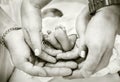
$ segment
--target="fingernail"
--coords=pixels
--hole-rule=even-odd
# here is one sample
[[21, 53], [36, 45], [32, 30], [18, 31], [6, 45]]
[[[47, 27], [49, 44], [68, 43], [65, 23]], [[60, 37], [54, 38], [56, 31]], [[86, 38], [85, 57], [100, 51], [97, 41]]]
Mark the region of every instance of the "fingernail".
[[34, 53], [35, 53], [36, 56], [39, 56], [40, 54], [40, 50], [39, 49], [35, 49]]
[[85, 58], [85, 51], [81, 51], [80, 57], [81, 56], [83, 58]]
[[61, 55], [58, 54], [56, 57], [57, 59], [61, 59]]
[[54, 63], [56, 63], [57, 60], [55, 58], [51, 58], [49, 61], [49, 62]]
[[62, 50], [58, 50], [58, 54], [63, 52], [62, 51]]

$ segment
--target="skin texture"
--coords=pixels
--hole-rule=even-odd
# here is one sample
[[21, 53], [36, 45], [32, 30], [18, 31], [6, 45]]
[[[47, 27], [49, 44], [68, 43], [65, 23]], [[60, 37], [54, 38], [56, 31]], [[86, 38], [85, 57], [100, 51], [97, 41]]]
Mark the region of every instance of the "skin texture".
[[[34, 57], [36, 55], [40, 58], [49, 62], [54, 63], [56, 62], [56, 59], [53, 57], [49, 55], [51, 51], [50, 48], [45, 48], [47, 47], [42, 48], [41, 42], [42, 40], [42, 36], [40, 32], [41, 30], [41, 17], [39, 13], [39, 9], [42, 7], [38, 8], [37, 6], [39, 1], [40, 4], [39, 5], [43, 3], [46, 4], [49, 2], [46, 3], [46, 0], [45, 2], [41, 0], [36, 0], [35, 3], [30, 0], [25, 0], [24, 2], [23, 0], [22, 9], [22, 18], [23, 28], [24, 26], [23, 30], [13, 31], [8, 34], [7, 35], [5, 38], [5, 42], [7, 47], [10, 52], [12, 59], [13, 62], [15, 66], [16, 67], [21, 70], [31, 75], [36, 76], [46, 76], [47, 74], [44, 68], [39, 66], [34, 65], [34, 62], [35, 60], [29, 57]], [[61, 52], [59, 51], [57, 52], [57, 49], [55, 53], [54, 51], [54, 55], [56, 55], [56, 53]], [[29, 12], [33, 11], [32, 12], [32, 13]], [[33, 51], [34, 53], [34, 54], [32, 53]], [[31, 50], [32, 48], [32, 52]]]
[[92, 77], [98, 77], [106, 75], [110, 73], [113, 74], [118, 72], [120, 68], [120, 50], [119, 52], [120, 46], [120, 39], [119, 41], [120, 37], [119, 35], [117, 35], [115, 41], [114, 47], [111, 59], [110, 60], [108, 66], [93, 74]]
[[44, 37], [45, 41], [46, 41], [51, 44], [54, 48], [58, 49], [62, 49], [61, 45], [59, 43], [55, 37], [55, 34], [50, 31], [46, 31], [48, 32], [48, 35], [45, 34]]
[[[38, 7], [40, 2], [41, 5], [41, 0], [40, 1], [36, 0], [34, 1], [30, 0], [26, 0], [22, 2], [22, 13], [21, 11], [22, 17], [22, 24], [24, 28], [24, 33], [26, 37], [25, 39], [26, 41], [37, 56], [41, 54], [41, 48], [42, 40], [42, 35], [40, 34], [42, 27], [42, 23], [41, 25], [42, 20], [41, 15], [39, 12], [40, 7]], [[39, 37], [40, 35], [41, 37]]]
[[[65, 76], [66, 75], [72, 74], [71, 73], [71, 69], [67, 68], [62, 68], [63, 71], [69, 70], [68, 73], [64, 73], [64, 74], [62, 73], [58, 74], [58, 72], [53, 74], [50, 72], [48, 71], [53, 70], [59, 70], [57, 69], [61, 70], [61, 68], [48, 68], [50, 67], [44, 68], [42, 67], [44, 63], [44, 62], [39, 61], [39, 63], [35, 62], [37, 60], [35, 60], [36, 58], [34, 54], [34, 53], [31, 52], [31, 50], [25, 41], [26, 37], [28, 38], [28, 36], [24, 36], [24, 34], [23, 30], [19, 30], [17, 31], [13, 31], [8, 34], [7, 35], [5, 38], [5, 42], [7, 47], [11, 54], [12, 59], [15, 66], [16, 67], [21, 70], [33, 76], [44, 76], [48, 75], [46, 76], [50, 75], [48, 76], [56, 75], [61, 76], [61, 74]], [[45, 45], [43, 46], [42, 44], [42, 52], [40, 56], [39, 54], [39, 57], [49, 62], [54, 63], [56, 62], [56, 59], [53, 57], [51, 56], [55, 56], [62, 51], [58, 50], [56, 50], [47, 46]], [[39, 36], [40, 38], [42, 37], [40, 36]], [[47, 71], [48, 73], [45, 72]], [[11, 20], [10, 18], [9, 20]], [[18, 44], [19, 42], [19, 46]], [[54, 50], [54, 52], [52, 51]], [[22, 55], [21, 53], [22, 51]]]
[[59, 26], [55, 28], [55, 32], [52, 33], [51, 31], [47, 31], [48, 33], [48, 35], [44, 35], [44, 37], [45, 41], [49, 42], [54, 48], [59, 49], [65, 51], [69, 51], [74, 47], [76, 39], [76, 36], [74, 35], [70, 35], [72, 36], [68, 37], [65, 29], [63, 26]]
[[[120, 22], [119, 20], [120, 16], [119, 11], [120, 13], [119, 8], [119, 6], [109, 6], [104, 8], [103, 8], [99, 10], [98, 11], [91, 19], [87, 25], [87, 27], [84, 34], [85, 38], [84, 42], [88, 49], [89, 50], [87, 58], [84, 63], [82, 67], [78, 70], [73, 72], [73, 75], [69, 77], [72, 78], [79, 78], [88, 77], [93, 73], [96, 71], [97, 71], [103, 68], [107, 65], [112, 54], [112, 52], [110, 51], [112, 51], [115, 38], [116, 32], [117, 34], [117, 30], [119, 27], [119, 22]], [[78, 29], [80, 28], [78, 27], [77, 27]], [[80, 34], [79, 31], [78, 34]], [[88, 18], [87, 21], [89, 20]], [[78, 22], [79, 24], [79, 21]]]
[[55, 67], [62, 68], [60, 67], [65, 67], [73, 69], [77, 68], [77, 66], [78, 66], [76, 62], [72, 61], [58, 61], [58, 62], [54, 64], [48, 63], [44, 66], [53, 67], [53, 68]]
[[[19, 31], [11, 32], [5, 37], [6, 42], [6, 46], [7, 45], [9, 50], [10, 50], [11, 55], [14, 65], [19, 69], [33, 76], [42, 76], [40, 77], [47, 76], [63, 76], [70, 75], [72, 72], [70, 68], [63, 67], [61, 68], [55, 68], [47, 67], [43, 67], [44, 62], [42, 61], [40, 61], [40, 59], [33, 54], [30, 49], [27, 45], [24, 40], [24, 35], [22, 30], [17, 30]], [[53, 49], [45, 47], [44, 46], [41, 56], [41, 58], [52, 63], [55, 63], [56, 61], [56, 60], [53, 56], [47, 55], [49, 54], [53, 55], [49, 52], [53, 51]], [[54, 55], [58, 55], [56, 54], [61, 52], [59, 49], [57, 52], [57, 49], [55, 53], [54, 51]], [[59, 73], [59, 70], [61, 70], [63, 71]], [[52, 72], [54, 71], [57, 70], [55, 71], [57, 72]], [[17, 34], [17, 38], [16, 36]], [[19, 34], [19, 38], [18, 36]], [[18, 44], [19, 42], [19, 46]], [[22, 55], [21, 53], [22, 51]], [[39, 61], [37, 61], [38, 59]], [[54, 70], [52, 71], [50, 70]], [[13, 45], [15, 46], [12, 46]]]
[[[35, 60], [36, 58], [31, 59], [36, 55], [39, 57], [41, 59], [45, 60], [49, 62], [54, 63], [56, 62], [56, 59], [53, 57], [52, 57], [54, 54], [54, 57], [57, 53], [62, 52], [59, 50], [53, 53], [54, 52], [51, 51], [55, 49], [47, 48], [46, 46], [42, 46], [41, 43], [39, 43], [41, 40], [41, 34], [39, 34], [41, 27], [40, 29], [41, 23], [40, 24], [41, 20], [40, 15], [38, 15], [38, 8], [35, 7], [27, 0], [24, 3], [23, 1], [22, 10], [23, 8], [22, 14], [22, 18], [23, 26], [24, 26], [23, 30], [13, 31], [8, 34], [7, 35], [5, 38], [6, 45], [9, 50], [11, 54], [12, 60], [15, 66], [16, 67], [21, 70], [33, 76], [48, 76], [53, 75], [49, 73], [52, 73], [48, 71], [47, 70], [47, 69], [50, 70], [59, 70], [57, 69], [61, 70], [60, 68], [48, 68], [50, 67], [46, 68], [43, 68], [40, 64], [38, 65], [35, 64]], [[64, 71], [64, 73], [62, 72], [63, 73], [58, 74], [59, 72], [53, 74], [54, 75], [63, 76], [63, 75], [65, 76], [64, 74], [65, 74], [67, 75], [71, 74], [71, 69], [67, 68], [62, 68], [62, 70], [63, 71]], [[37, 55], [36, 52], [35, 46], [37, 49], [39, 46], [39, 50], [37, 50]], [[70, 70], [66, 73], [65, 73], [64, 69], [65, 70]], [[32, 13], [28, 13], [32, 11], [33, 11], [35, 11]], [[40, 49], [42, 49], [41, 54], [40, 53]], [[28, 9], [27, 11], [27, 7], [29, 7]], [[33, 19], [32, 17], [34, 17], [34, 21]], [[46, 71], [47, 71], [48, 72], [47, 74]], [[32, 18], [32, 23], [31, 21]], [[34, 31], [33, 29], [34, 26]], [[29, 22], [29, 26], [28, 24]], [[32, 52], [31, 50], [32, 48]], [[22, 51], [22, 55], [21, 53]], [[50, 53], [52, 52], [52, 54]], [[51, 56], [49, 55], [53, 55]], [[28, 20], [30, 21], [27, 21]], [[35, 53], [32, 53], [33, 52]]]

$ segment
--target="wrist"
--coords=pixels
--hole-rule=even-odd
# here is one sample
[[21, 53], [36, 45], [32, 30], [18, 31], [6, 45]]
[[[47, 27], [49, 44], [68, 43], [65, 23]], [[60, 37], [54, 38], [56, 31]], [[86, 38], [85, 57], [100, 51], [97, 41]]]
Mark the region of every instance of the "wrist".
[[110, 5], [112, 6], [107, 6], [100, 9], [99, 8], [97, 12], [102, 12], [114, 14], [120, 14], [120, 6], [118, 5]]
[[1, 38], [0, 42], [1, 40], [1, 44], [5, 46], [5, 44], [6, 42], [11, 40], [12, 38], [13, 40], [13, 36], [15, 36], [19, 34], [15, 33], [16, 31], [22, 29], [18, 27], [13, 27], [15, 28], [10, 28], [8, 29], [2, 34]]
[[95, 1], [89, 0], [89, 10], [91, 15], [94, 15], [96, 12], [97, 11], [101, 9], [103, 9], [107, 7], [114, 6], [119, 6], [120, 5], [120, 1], [118, 0], [93, 0]]

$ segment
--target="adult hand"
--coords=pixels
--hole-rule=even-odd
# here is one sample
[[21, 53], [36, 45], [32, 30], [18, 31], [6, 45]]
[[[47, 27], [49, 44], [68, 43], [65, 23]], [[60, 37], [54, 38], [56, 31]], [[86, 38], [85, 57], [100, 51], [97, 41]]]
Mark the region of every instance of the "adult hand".
[[[27, 44], [24, 39], [25, 39], [24, 35], [22, 30], [18, 30], [16, 31], [12, 31], [7, 34], [5, 38], [5, 42], [7, 47], [10, 52], [12, 59], [13, 62], [16, 67], [21, 70], [31, 75], [36, 76], [46, 76], [46, 72], [44, 68], [36, 65], [34, 64], [35, 60], [34, 57], [35, 57], [33, 53], [31, 53], [31, 50]], [[51, 50], [46, 48], [43, 50], [47, 51], [45, 52], [43, 51], [42, 50], [41, 58], [47, 61], [51, 61], [49, 62], [54, 63], [56, 62], [56, 59], [53, 57], [49, 55], [46, 52], [50, 52]], [[61, 52], [59, 51], [57, 52], [56, 50], [56, 53]], [[70, 72], [71, 74], [71, 69]]]
[[82, 11], [78, 16], [76, 22], [77, 20], [76, 25], [76, 29], [78, 36], [78, 38], [76, 44], [78, 45], [79, 51], [79, 55], [84, 58], [86, 56], [87, 52], [87, 48], [85, 44], [85, 35], [87, 27], [88, 24], [91, 18], [90, 13], [89, 15], [89, 10], [88, 6], [85, 6]]
[[[41, 62], [38, 58], [38, 62], [37, 59], [35, 65], [42, 67], [40, 66], [42, 66], [46, 72], [46, 76], [49, 77], [63, 76], [67, 76], [71, 74], [72, 74], [72, 70], [70, 69], [73, 69], [77, 67], [77, 64], [76, 63], [71, 61], [67, 62], [58, 62], [54, 64], [43, 61]], [[72, 67], [71, 65], [72, 63]]]
[[114, 42], [116, 33], [117, 33], [117, 30], [119, 26], [119, 22], [120, 12], [119, 6], [109, 6], [107, 7], [101, 8], [101, 9], [97, 11], [100, 11], [96, 13], [91, 19], [87, 26], [87, 28], [85, 34], [85, 45], [87, 46], [88, 50], [88, 55], [84, 63], [80, 69], [76, 71], [75, 70], [70, 78], [80, 78], [87, 77], [91, 76], [91, 74], [101, 69], [107, 65], [111, 56]]
[[25, 39], [26, 41], [29, 45], [35, 54], [35, 55], [40, 57], [41, 51], [42, 53], [41, 49], [42, 50], [41, 48], [42, 44], [41, 46], [42, 42], [42, 32], [41, 34], [42, 26], [42, 19], [40, 9], [50, 2], [52, 0], [43, 0], [45, 1], [41, 0], [23, 0], [22, 5], [21, 11], [22, 13], [21, 12], [22, 18], [22, 24], [24, 28], [23, 27], [24, 31]]

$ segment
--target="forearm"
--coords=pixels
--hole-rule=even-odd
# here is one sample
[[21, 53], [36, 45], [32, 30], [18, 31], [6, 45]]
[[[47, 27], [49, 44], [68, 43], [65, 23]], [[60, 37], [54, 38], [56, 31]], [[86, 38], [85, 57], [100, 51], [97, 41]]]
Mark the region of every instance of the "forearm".
[[1, 18], [0, 23], [0, 37], [7, 29], [12, 28], [17, 25], [15, 23], [7, 14], [6, 14], [4, 10], [0, 7], [0, 20]]
[[[22, 4], [21, 12], [22, 18], [22, 26], [26, 28], [29, 28], [27, 27], [31, 28], [42, 28], [41, 21], [41, 17], [39, 8], [34, 7], [29, 1], [30, 0], [24, 0]], [[33, 29], [33, 30], [34, 30], [35, 29]]]

